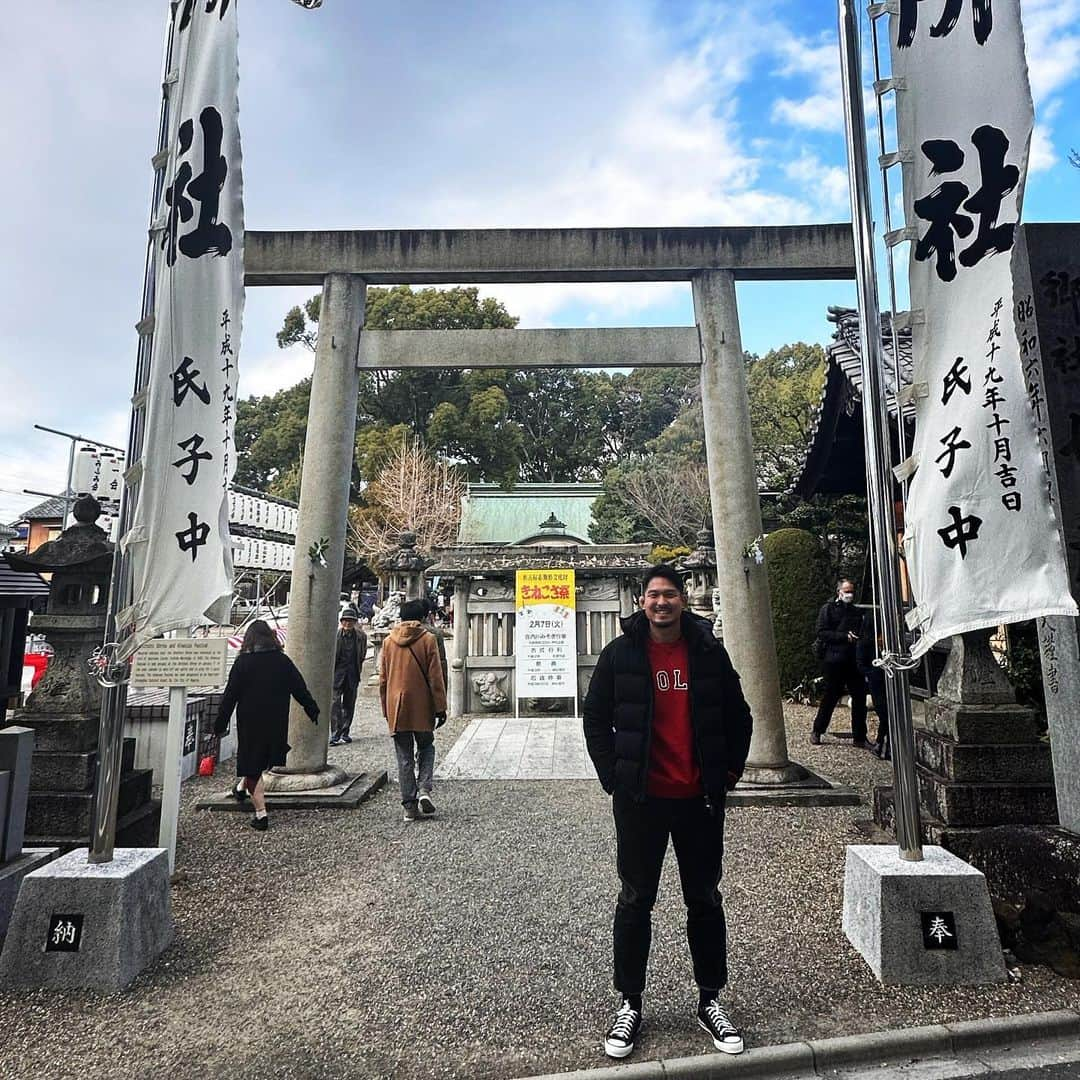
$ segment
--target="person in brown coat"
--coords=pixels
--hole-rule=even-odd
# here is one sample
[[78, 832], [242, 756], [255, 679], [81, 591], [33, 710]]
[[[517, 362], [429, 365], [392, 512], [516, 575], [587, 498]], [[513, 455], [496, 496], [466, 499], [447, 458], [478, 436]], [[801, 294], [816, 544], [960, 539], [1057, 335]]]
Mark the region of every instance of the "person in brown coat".
[[426, 614], [426, 605], [421, 599], [403, 603], [400, 610], [401, 620], [385, 641], [380, 655], [380, 696], [383, 713], [394, 741], [405, 822], [433, 815], [436, 808], [431, 797], [435, 756], [434, 730], [445, 722], [447, 705], [445, 678], [435, 634], [421, 622]]

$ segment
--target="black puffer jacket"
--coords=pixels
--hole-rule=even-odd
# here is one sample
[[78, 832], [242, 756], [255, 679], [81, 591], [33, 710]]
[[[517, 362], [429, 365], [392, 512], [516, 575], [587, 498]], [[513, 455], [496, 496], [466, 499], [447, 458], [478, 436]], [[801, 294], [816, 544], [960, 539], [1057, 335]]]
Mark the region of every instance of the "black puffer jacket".
[[[624, 632], [601, 651], [584, 704], [583, 719], [586, 744], [602, 786], [609, 794], [618, 789], [640, 800], [645, 798], [653, 720], [653, 677], [647, 651], [648, 623], [644, 613], [640, 611], [620, 621]], [[729, 784], [729, 773], [741, 777], [749, 748], [753, 721], [737, 675], [723, 646], [713, 635], [709, 621], [685, 612], [682, 617], [682, 631], [688, 647], [692, 729], [705, 794], [719, 804]]]
[[860, 634], [862, 629], [862, 611], [853, 604], [846, 604], [836, 599], [823, 605], [819, 612], [816, 625], [816, 638], [824, 644], [822, 660], [826, 663], [855, 663], [855, 644], [847, 638], [848, 633]]

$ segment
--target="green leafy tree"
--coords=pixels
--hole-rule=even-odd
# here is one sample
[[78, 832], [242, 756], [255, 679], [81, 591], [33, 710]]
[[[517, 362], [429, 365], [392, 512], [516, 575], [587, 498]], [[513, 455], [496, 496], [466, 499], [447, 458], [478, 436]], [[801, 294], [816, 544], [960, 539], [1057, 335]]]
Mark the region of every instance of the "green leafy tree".
[[[644, 476], [667, 473], [668, 477], [704, 478], [705, 440], [697, 372], [680, 370], [666, 390], [644, 372], [635, 372], [643, 397], [627, 397], [621, 406], [631, 414], [635, 405], [664, 425], [654, 435], [646, 424], [647, 439], [628, 440], [632, 461], [621, 461], [604, 475], [604, 493], [594, 508], [594, 539], [618, 542], [633, 539], [669, 544], [693, 543], [698, 526], [691, 523], [698, 510], [676, 522], [661, 510], [651, 514], [628, 498], [627, 487]], [[795, 342], [761, 356], [745, 355], [748, 397], [759, 487], [763, 490], [783, 490], [791, 484], [806, 446], [824, 381], [825, 355], [821, 346]], [[628, 415], [621, 417], [624, 432], [627, 428]]]
[[781, 688], [786, 691], [810, 680], [820, 668], [812, 653], [817, 614], [822, 604], [830, 597], [832, 588], [828, 556], [817, 537], [805, 530], [786, 528], [768, 534], [764, 542]]
[[809, 345], [800, 342], [773, 350], [762, 357], [749, 356], [747, 363], [747, 386], [757, 468], [760, 482], [768, 490], [785, 491], [793, 483], [811, 434], [814, 414], [819, 402], [824, 382], [826, 363], [824, 349], [819, 345]]
[[311, 379], [305, 379], [296, 385], [271, 395], [239, 401], [234, 436], [238, 453], [236, 468], [236, 483], [287, 498], [294, 498], [299, 489], [299, 467], [306, 435]]
[[[362, 372], [357, 405], [357, 466], [353, 476], [353, 493], [358, 493], [364, 478], [375, 477], [380, 462], [401, 440], [399, 425], [424, 438], [436, 406], [448, 399], [468, 405], [462, 385], [463, 373], [425, 369], [420, 371]], [[295, 386], [260, 398], [249, 398], [238, 403], [236, 433], [238, 451], [237, 482], [287, 497], [297, 497], [310, 394], [310, 378]], [[391, 288], [372, 287], [367, 290], [365, 325], [373, 329], [456, 329], [513, 328], [518, 321], [494, 298], [481, 298], [475, 288], [411, 290], [407, 285]], [[300, 346], [314, 352], [321, 306], [321, 293], [288, 311], [276, 339], [280, 348]]]

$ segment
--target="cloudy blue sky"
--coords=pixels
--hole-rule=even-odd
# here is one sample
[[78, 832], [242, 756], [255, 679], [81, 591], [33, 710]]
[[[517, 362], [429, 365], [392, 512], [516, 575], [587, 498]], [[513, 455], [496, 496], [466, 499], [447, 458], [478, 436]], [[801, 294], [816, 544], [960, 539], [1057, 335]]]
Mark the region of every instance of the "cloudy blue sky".
[[[828, 0], [563, 0], [487, 0], [329, 1], [312, 13], [284, 0], [240, 0], [241, 113], [247, 224], [252, 228], [463, 227], [771, 224], [848, 220], [834, 3]], [[0, 521], [10, 520], [33, 501], [20, 489], [60, 490], [66, 464], [65, 442], [33, 430], [35, 422], [124, 445], [144, 255], [166, 0], [39, 0], [6, 7], [0, 27], [0, 133], [7, 151], [0, 175], [0, 364]], [[1080, 177], [1066, 157], [1080, 139], [1074, 104], [1080, 57], [1080, 0], [1024, 0], [1023, 9], [1038, 120], [1025, 211], [1026, 220], [1076, 219]], [[687, 286], [489, 286], [527, 326], [680, 324], [692, 319]], [[744, 345], [758, 352], [794, 339], [827, 340], [826, 305], [854, 302], [848, 283], [740, 285]], [[284, 312], [311, 290], [248, 290], [241, 366], [242, 394], [269, 393], [310, 373], [308, 354], [278, 351], [273, 337]]]

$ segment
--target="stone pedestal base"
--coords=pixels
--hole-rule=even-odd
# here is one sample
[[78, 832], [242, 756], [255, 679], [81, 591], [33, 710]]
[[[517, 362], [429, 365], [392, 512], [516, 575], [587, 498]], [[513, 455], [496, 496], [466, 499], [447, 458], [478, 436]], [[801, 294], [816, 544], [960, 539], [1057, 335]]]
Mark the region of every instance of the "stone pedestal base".
[[328, 764], [321, 769], [310, 772], [290, 772], [271, 770], [263, 774], [264, 789], [269, 794], [317, 791], [347, 783], [348, 775], [339, 767]]
[[60, 852], [56, 847], [23, 849], [22, 853], [6, 863], [0, 864], [0, 941], [6, 935], [21, 883], [25, 876], [45, 865]]
[[785, 765], [777, 767], [755, 767], [748, 764], [745, 768], [740, 782], [745, 785], [764, 786], [781, 786], [806, 780], [810, 774], [805, 768], [794, 762], [789, 762]]
[[[843, 920], [844, 932], [882, 983], [905, 985], [974, 985], [1006, 981], [1007, 974], [984, 874], [939, 847], [925, 847], [923, 862], [904, 861], [895, 846], [855, 845], [847, 847]], [[924, 919], [943, 915], [952, 929], [932, 941], [956, 946], [952, 948], [927, 948]]]
[[[175, 935], [169, 888], [168, 852], [161, 848], [116, 849], [113, 861], [103, 864], [90, 864], [86, 848], [74, 851], [24, 877], [0, 958], [0, 987], [15, 988], [93, 989], [109, 993], [122, 990], [166, 949]], [[59, 934], [51, 924], [61, 915], [66, 917]], [[76, 949], [75, 933], [67, 928], [79, 923]], [[55, 950], [57, 944], [68, 947], [64, 952]]]

